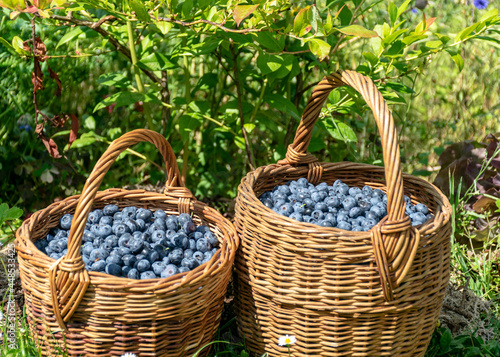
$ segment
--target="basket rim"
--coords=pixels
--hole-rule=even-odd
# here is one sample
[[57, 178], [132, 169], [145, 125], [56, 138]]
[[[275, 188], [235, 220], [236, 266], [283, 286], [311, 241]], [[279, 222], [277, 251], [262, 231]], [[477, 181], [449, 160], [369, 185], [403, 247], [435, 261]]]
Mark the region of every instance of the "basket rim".
[[[340, 229], [336, 227], [323, 227], [312, 223], [302, 222], [296, 220], [279, 214], [261, 203], [256, 194], [254, 188], [261, 176], [269, 177], [274, 175], [270, 172], [266, 173], [259, 172], [272, 168], [287, 168], [289, 173], [292, 169], [308, 171], [308, 166], [303, 165], [299, 166], [295, 165], [276, 163], [259, 167], [254, 170], [247, 173], [242, 179], [238, 188], [237, 201], [242, 194], [252, 203], [257, 204], [259, 209], [263, 210], [268, 220], [272, 220], [275, 225], [279, 225], [281, 221], [287, 225], [297, 225], [297, 232], [301, 226], [309, 232], [313, 229], [317, 230], [320, 226], [322, 231], [328, 232], [328, 231], [337, 233], [341, 232], [344, 236], [360, 238], [369, 238], [374, 228], [378, 226], [378, 223], [368, 231], [348, 231]], [[443, 204], [438, 207], [443, 209], [444, 220], [442, 221], [442, 225], [446, 225], [451, 218], [452, 207], [448, 199], [436, 186], [429, 182], [415, 176], [402, 172], [403, 180], [403, 189], [406, 178], [429, 187], [442, 199]], [[340, 165], [346, 168], [350, 165], [368, 167], [384, 173], [384, 167], [375, 165], [345, 161], [337, 163], [321, 162], [316, 162], [321, 166], [331, 166]], [[412, 226], [423, 234], [429, 233], [428, 231], [434, 230], [432, 224], [437, 216], [433, 214], [433, 218], [420, 225]], [[253, 186], [250, 182], [258, 172], [260, 177], [253, 180]], [[243, 190], [242, 187], [247, 187], [252, 190]], [[325, 182], [322, 177], [319, 182]], [[335, 171], [333, 168], [327, 171]], [[383, 188], [388, 188], [385, 184]], [[386, 215], [381, 222], [388, 216]]]
[[[91, 282], [94, 286], [98, 278], [98, 285], [126, 285], [126, 289], [133, 290], [138, 287], [142, 292], [146, 286], [156, 286], [163, 291], [175, 290], [202, 279], [205, 274], [210, 275], [220, 273], [228, 268], [231, 268], [239, 245], [239, 241], [234, 224], [212, 207], [194, 198], [190, 205], [190, 212], [203, 218], [217, 227], [225, 238], [231, 242], [224, 241], [211, 260], [187, 272], [179, 273], [167, 278], [144, 279], [144, 280], [119, 277], [100, 272], [88, 271]], [[15, 246], [17, 250], [30, 256], [41, 258], [43, 266], [50, 267], [57, 261], [39, 250], [34, 244], [31, 235], [43, 213], [55, 208], [63, 209], [70, 204], [75, 205], [70, 210], [74, 211], [82, 194], [70, 196], [61, 201], [55, 202], [36, 212], [24, 221], [16, 232]], [[178, 199], [174, 196], [141, 189], [130, 190], [118, 188], [112, 188], [97, 192], [94, 204], [107, 200], [120, 200], [127, 197], [102, 198], [107, 193], [120, 193], [133, 194], [137, 200], [137, 194], [146, 193], [154, 198], [153, 202], [145, 201], [143, 206], [150, 206], [171, 198]], [[216, 222], [209, 218], [207, 214], [218, 216], [221, 222]], [[174, 205], [173, 203], [165, 202], [166, 205]], [[25, 239], [21, 238], [22, 235], [27, 235]], [[200, 206], [201, 210], [197, 209], [196, 205]], [[178, 209], [174, 209], [178, 214]]]

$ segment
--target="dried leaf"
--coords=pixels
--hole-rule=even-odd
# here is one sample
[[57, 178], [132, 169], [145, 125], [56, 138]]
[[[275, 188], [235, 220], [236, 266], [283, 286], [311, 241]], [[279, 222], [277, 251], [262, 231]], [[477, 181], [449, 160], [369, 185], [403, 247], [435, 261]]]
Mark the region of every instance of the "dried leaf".
[[62, 89], [62, 85], [60, 80], [58, 74], [51, 69], [49, 65], [48, 67], [49, 73], [51, 78], [55, 80], [57, 85], [56, 94], [57, 97], [61, 96]]
[[23, 42], [23, 50], [29, 52], [29, 53], [31, 52], [31, 48], [29, 44], [30, 42], [31, 41], [27, 40]]
[[42, 141], [50, 155], [54, 158], [60, 158], [61, 156], [59, 153], [58, 148], [56, 144], [53, 139], [45, 137], [42, 137]]
[[45, 45], [38, 36], [35, 37], [36, 47], [36, 56], [38, 56], [40, 61], [42, 62], [45, 61], [45, 57], [47, 50]]
[[77, 139], [77, 137], [79, 126], [79, 122], [78, 117], [74, 114], [70, 114], [71, 118], [71, 129], [69, 137], [68, 146], [68, 148], [70, 148], [72, 143]]
[[234, 10], [233, 13], [233, 18], [235, 21], [238, 27], [243, 20], [250, 15], [257, 9], [259, 5], [258, 4], [256, 5], [236, 5]]
[[38, 135], [42, 134], [44, 126], [44, 124], [42, 123], [40, 123], [36, 125], [35, 133]]
[[34, 69], [32, 73], [32, 83], [34, 87], [34, 92], [35, 94], [38, 90], [42, 90], [44, 89], [43, 82], [43, 75], [40, 64], [37, 57], [35, 57], [34, 62]]

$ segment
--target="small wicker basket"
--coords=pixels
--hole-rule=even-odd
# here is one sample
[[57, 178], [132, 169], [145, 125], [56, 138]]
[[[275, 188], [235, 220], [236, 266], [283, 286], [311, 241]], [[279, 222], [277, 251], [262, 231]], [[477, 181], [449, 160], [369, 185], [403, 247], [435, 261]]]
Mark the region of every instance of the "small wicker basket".
[[[88, 179], [81, 195], [73, 196], [37, 212], [24, 222], [17, 232], [16, 246], [28, 320], [36, 342], [41, 348], [43, 356], [57, 356], [61, 355], [94, 357], [101, 356], [120, 356], [127, 352], [140, 356], [191, 356], [200, 348], [212, 341], [220, 321], [227, 284], [230, 277], [238, 242], [234, 226], [213, 209], [195, 199], [189, 190], [182, 186], [174, 154], [170, 146], [163, 136], [150, 130], [135, 130], [114, 141], [100, 159]], [[121, 208], [132, 205], [153, 210], [162, 209], [169, 214], [192, 213], [195, 223], [208, 225], [220, 241], [220, 248], [211, 260], [191, 271], [163, 279], [133, 280], [85, 270], [80, 251], [82, 237], [89, 211], [113, 203]], [[168, 177], [164, 194], [135, 190], [110, 189], [98, 193], [98, 188], [105, 174], [120, 153], [135, 144], [143, 141], [153, 143], [164, 158]], [[57, 226], [59, 218], [67, 213], [74, 213], [68, 244], [68, 254], [57, 261], [48, 257], [34, 246], [33, 242], [46, 236], [51, 228]]]
[[[266, 352], [271, 356], [288, 355], [288, 347], [278, 346], [279, 336], [294, 335], [297, 342], [290, 346], [292, 356], [423, 356], [437, 321], [449, 277], [450, 237], [450, 203], [437, 188], [423, 180], [401, 173], [399, 150], [393, 117], [382, 96], [370, 79], [352, 71], [343, 71], [324, 78], [315, 88], [302, 117], [293, 143], [289, 146], [285, 160], [255, 170], [242, 179], [237, 196], [235, 223], [241, 242], [236, 261], [238, 291], [236, 305], [239, 329], [252, 352], [259, 355]], [[258, 198], [262, 193], [287, 182], [306, 176], [311, 183], [327, 182], [330, 186], [338, 178], [350, 186], [380, 188], [388, 194], [388, 215], [368, 232], [352, 232], [300, 222], [278, 214], [263, 205]], [[307, 151], [313, 128], [330, 91], [344, 85], [351, 86], [361, 94], [374, 113], [381, 137], [385, 167], [347, 162], [337, 163], [321, 163]], [[434, 217], [423, 225], [412, 227], [405, 213], [404, 193], [414, 202], [426, 203]]]

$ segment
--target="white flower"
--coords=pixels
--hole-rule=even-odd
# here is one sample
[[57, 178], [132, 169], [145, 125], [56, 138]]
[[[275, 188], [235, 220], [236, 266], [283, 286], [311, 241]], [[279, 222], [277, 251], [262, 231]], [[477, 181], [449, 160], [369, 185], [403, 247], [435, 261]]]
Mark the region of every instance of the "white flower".
[[0, 321], [4, 320], [3, 319], [3, 311], [0, 310]]
[[124, 354], [120, 357], [138, 357], [133, 353], [128, 352]]
[[281, 346], [287, 346], [295, 343], [296, 341], [296, 340], [295, 336], [284, 335], [286, 336], [280, 336], [278, 343]]

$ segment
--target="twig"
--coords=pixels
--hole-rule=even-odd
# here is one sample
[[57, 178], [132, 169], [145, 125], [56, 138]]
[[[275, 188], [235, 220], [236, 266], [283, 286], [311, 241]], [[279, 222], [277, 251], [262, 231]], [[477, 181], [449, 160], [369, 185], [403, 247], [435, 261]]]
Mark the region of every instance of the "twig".
[[206, 24], [214, 26], [226, 32], [244, 34], [251, 33], [255, 33], [267, 31], [273, 31], [267, 28], [251, 29], [233, 29], [226, 27], [222, 24], [202, 19], [190, 22], [186, 22], [175, 19], [171, 17], [170, 18], [164, 17], [158, 17], [157, 20], [162, 21], [174, 23], [186, 27], [190, 27], [199, 24]]
[[[167, 71], [165, 70], [163, 71], [162, 72], [162, 76], [160, 84], [162, 89], [160, 90], [162, 104], [163, 103], [170, 104], [170, 93], [168, 85], [168, 80]], [[170, 121], [171, 113], [171, 108], [167, 107], [166, 105], [162, 105], [162, 125], [163, 135], [167, 135], [166, 130], [169, 119]]]
[[252, 171], [255, 170], [255, 162], [246, 130], [244, 126], [244, 118], [242, 106], [242, 96], [239, 77], [239, 71], [237, 63], [237, 55], [234, 49], [234, 44], [231, 38], [230, 40], [230, 49], [232, 54], [233, 60], [233, 66], [234, 76], [237, 92], [237, 96], [238, 108], [240, 119], [241, 128], [245, 143], [246, 154], [249, 161], [249, 165]]
[[[100, 20], [96, 22], [77, 19], [70, 14], [67, 16], [51, 15], [51, 18], [57, 20], [61, 21], [65, 21], [81, 26], [89, 27], [100, 34], [104, 37], [108, 39], [111, 44], [121, 53], [127, 57], [131, 62], [132, 60], [130, 51], [127, 47], [123, 45], [114, 37], [107, 31], [100, 26], [106, 21], [110, 21], [116, 18], [112, 16], [107, 16]], [[161, 79], [153, 73], [153, 72], [143, 68], [139, 68], [155, 83], [160, 83]]]

